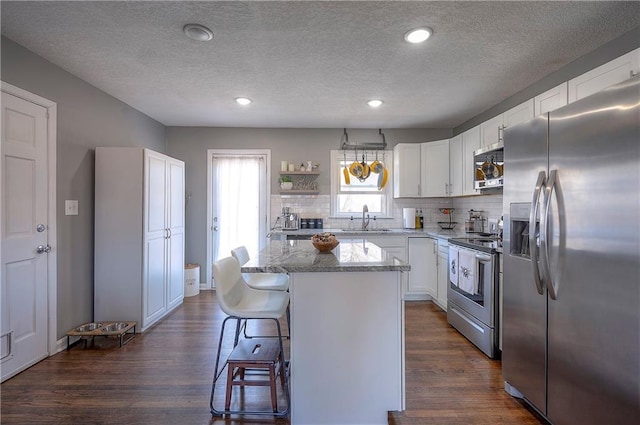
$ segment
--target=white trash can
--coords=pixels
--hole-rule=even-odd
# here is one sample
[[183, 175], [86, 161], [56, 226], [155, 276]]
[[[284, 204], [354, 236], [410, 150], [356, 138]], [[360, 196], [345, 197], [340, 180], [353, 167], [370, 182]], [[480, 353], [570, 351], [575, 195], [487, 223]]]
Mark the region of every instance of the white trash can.
[[200, 290], [200, 285], [199, 281], [200, 273], [200, 268], [198, 264], [186, 264], [184, 273], [185, 283], [184, 291], [185, 293], [185, 297], [189, 297], [194, 296], [199, 294]]

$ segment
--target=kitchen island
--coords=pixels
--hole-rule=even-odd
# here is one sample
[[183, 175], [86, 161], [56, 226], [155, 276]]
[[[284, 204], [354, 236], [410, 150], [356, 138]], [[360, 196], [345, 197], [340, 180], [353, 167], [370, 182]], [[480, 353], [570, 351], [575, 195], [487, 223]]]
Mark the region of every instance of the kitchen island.
[[290, 273], [291, 315], [291, 357], [290, 361], [291, 424], [388, 424], [387, 412], [404, 410], [404, 314], [401, 273], [409, 270], [410, 266], [374, 244], [362, 239], [343, 240], [331, 253], [319, 253], [309, 241], [273, 241], [253, 259], [242, 267], [243, 272]]

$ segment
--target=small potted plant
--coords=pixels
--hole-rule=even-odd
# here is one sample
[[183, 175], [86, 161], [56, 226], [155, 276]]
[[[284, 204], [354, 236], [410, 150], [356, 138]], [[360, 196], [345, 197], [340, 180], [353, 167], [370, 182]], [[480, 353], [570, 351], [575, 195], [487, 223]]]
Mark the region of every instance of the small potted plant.
[[293, 184], [290, 176], [281, 176], [279, 180], [280, 181], [280, 185], [282, 190], [290, 190], [293, 188]]

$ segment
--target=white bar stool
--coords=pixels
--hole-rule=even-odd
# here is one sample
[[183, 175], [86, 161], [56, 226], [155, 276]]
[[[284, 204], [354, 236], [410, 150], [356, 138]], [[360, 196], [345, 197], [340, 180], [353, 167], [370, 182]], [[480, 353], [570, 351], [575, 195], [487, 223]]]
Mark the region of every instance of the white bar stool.
[[[242, 274], [247, 284], [252, 288], [258, 290], [267, 290], [288, 291], [290, 283], [288, 274], [284, 273], [264, 273], [244, 273]], [[241, 266], [245, 264], [249, 261], [250, 257], [245, 246], [240, 246], [231, 250], [231, 254], [238, 262]], [[288, 330], [290, 331], [290, 312], [289, 307], [287, 307], [286, 314]], [[245, 338], [254, 338], [246, 334], [246, 322], [243, 330]]]
[[290, 404], [290, 396], [288, 386], [288, 372], [285, 372], [284, 379], [285, 383], [284, 388], [287, 404], [286, 409], [274, 412], [270, 411], [230, 410], [229, 409], [219, 410], [214, 407], [214, 394], [217, 381], [227, 365], [226, 361], [219, 371], [220, 358], [226, 322], [231, 319], [236, 321], [236, 326], [234, 340], [234, 348], [238, 345], [241, 321], [248, 319], [261, 319], [272, 320], [276, 323], [278, 343], [281, 356], [284, 360], [283, 340], [279, 320], [285, 312], [289, 303], [289, 293], [285, 291], [261, 290], [256, 290], [248, 286], [241, 273], [238, 261], [231, 256], [220, 260], [213, 265], [213, 274], [216, 285], [216, 295], [222, 311], [228, 315], [222, 323], [215, 365], [210, 401], [211, 414], [218, 416], [235, 414], [248, 415], [266, 415], [284, 417], [288, 415]]

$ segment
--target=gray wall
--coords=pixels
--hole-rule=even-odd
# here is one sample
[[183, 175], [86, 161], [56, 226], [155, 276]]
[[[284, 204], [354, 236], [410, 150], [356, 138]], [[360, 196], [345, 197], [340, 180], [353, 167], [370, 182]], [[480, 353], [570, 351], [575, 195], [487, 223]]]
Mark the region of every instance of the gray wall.
[[[57, 337], [61, 338], [72, 327], [93, 320], [93, 214], [94, 192], [94, 148], [98, 146], [134, 146], [147, 147], [161, 152], [165, 151], [165, 129], [163, 125], [2, 36], [0, 77], [3, 81], [48, 99], [57, 103], [57, 244], [53, 247], [57, 252], [57, 306], [58, 312]], [[79, 201], [79, 216], [64, 216], [64, 199], [75, 199]]]
[[564, 82], [572, 79], [586, 72], [640, 47], [640, 27], [630, 31], [574, 61], [555, 72], [543, 77], [533, 84], [509, 97], [499, 104], [472, 118], [454, 129], [454, 135], [459, 134], [520, 104]]
[[[322, 194], [329, 194], [330, 177], [327, 172], [330, 164], [330, 151], [341, 148], [343, 129], [285, 129], [263, 128], [214, 128], [168, 127], [166, 131], [167, 143], [167, 154], [186, 162], [186, 190], [192, 194], [186, 208], [186, 261], [203, 265], [207, 263], [206, 259], [207, 163], [207, 149], [271, 149], [271, 194], [278, 194], [277, 179], [281, 161], [286, 160], [295, 164], [310, 160], [320, 163], [321, 174], [317, 179]], [[437, 140], [451, 137], [451, 129], [385, 129], [384, 132], [389, 150], [399, 142], [413, 143]], [[348, 129], [349, 143], [382, 142], [377, 130], [364, 130]], [[205, 280], [205, 269], [201, 266], [201, 282]]]

